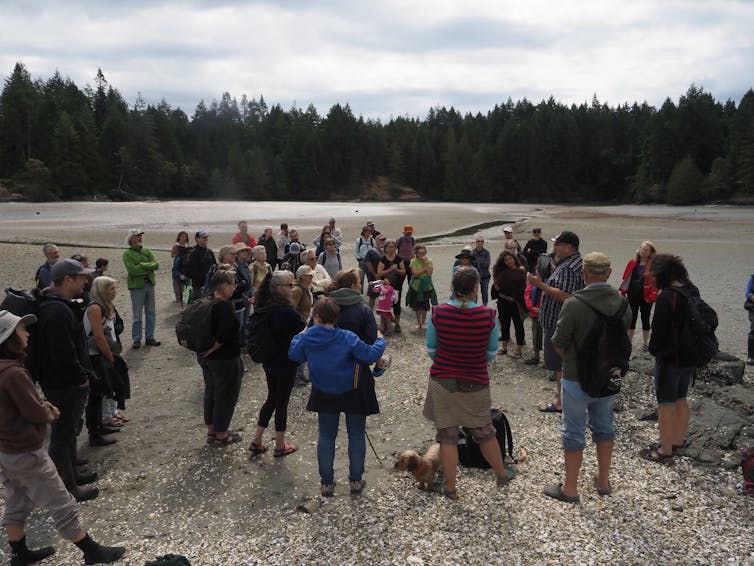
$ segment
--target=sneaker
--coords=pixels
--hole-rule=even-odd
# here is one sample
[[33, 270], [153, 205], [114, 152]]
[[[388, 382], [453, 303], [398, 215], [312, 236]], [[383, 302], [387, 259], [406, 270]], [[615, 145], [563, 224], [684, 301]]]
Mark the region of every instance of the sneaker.
[[141, 342], [139, 341], [134, 341], [132, 345], [132, 349], [139, 349], [141, 346]]
[[321, 495], [324, 497], [330, 497], [334, 496], [335, 482], [333, 482], [329, 484], [321, 484], [320, 489]]
[[380, 360], [383, 365], [379, 366], [375, 365], [372, 373], [374, 377], [378, 377], [382, 376], [385, 372], [391, 365], [391, 356], [388, 354], [384, 354]]
[[363, 479], [359, 480], [350, 482], [350, 494], [355, 495], [361, 494], [367, 482]]
[[161, 344], [161, 342], [153, 338], [149, 339], [148, 338], [145, 342], [146, 345], [151, 346], [160, 346]]

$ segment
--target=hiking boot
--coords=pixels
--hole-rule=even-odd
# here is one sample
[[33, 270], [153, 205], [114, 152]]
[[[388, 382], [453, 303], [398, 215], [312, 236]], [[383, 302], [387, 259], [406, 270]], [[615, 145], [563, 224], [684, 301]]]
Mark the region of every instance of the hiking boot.
[[160, 346], [161, 344], [161, 342], [153, 338], [152, 338], [145, 340], [145, 344], [149, 346]]
[[68, 488], [69, 491], [74, 498], [77, 502], [81, 502], [95, 499], [99, 494], [98, 488], [94, 487], [88, 488], [84, 488], [76, 486], [75, 488]]
[[367, 482], [363, 479], [359, 480], [350, 482], [350, 493], [353, 495], [357, 495], [361, 494]]
[[75, 476], [75, 483], [80, 486], [92, 483], [96, 481], [99, 475], [95, 472], [91, 472], [78, 470]]
[[328, 484], [321, 484], [320, 489], [321, 495], [324, 497], [332, 497], [334, 494], [335, 484], [334, 480], [332, 483]]
[[118, 441], [114, 439], [108, 439], [101, 435], [96, 435], [94, 436], [90, 436], [89, 441], [89, 446], [94, 447], [110, 446]]
[[104, 563], [111, 563], [119, 560], [126, 550], [126, 547], [110, 547], [104, 546], [96, 542], [87, 534], [83, 539], [75, 543], [84, 553], [85, 564], [90, 565]]
[[141, 342], [139, 341], [134, 341], [132, 345], [132, 349], [139, 349], [141, 346]]
[[402, 332], [399, 322], [394, 325], [394, 332], [398, 334]]
[[49, 546], [34, 550], [29, 549], [26, 544], [26, 535], [21, 540], [17, 541], [9, 542], [12, 550], [11, 555], [11, 566], [25, 566], [29, 564], [33, 564], [41, 561], [55, 553], [55, 547]]

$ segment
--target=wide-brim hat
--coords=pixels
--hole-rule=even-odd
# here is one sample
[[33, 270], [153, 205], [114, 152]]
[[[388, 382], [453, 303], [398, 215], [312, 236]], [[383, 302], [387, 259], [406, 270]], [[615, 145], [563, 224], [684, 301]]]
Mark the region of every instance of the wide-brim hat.
[[4, 343], [15, 331], [19, 323], [23, 323], [26, 327], [37, 322], [37, 318], [35, 315], [31, 314], [20, 317], [6, 310], [0, 310], [0, 344]]
[[472, 259], [473, 261], [473, 255], [471, 251], [466, 249], [463, 249], [459, 254], [454, 257], [459, 260], [465, 258]]

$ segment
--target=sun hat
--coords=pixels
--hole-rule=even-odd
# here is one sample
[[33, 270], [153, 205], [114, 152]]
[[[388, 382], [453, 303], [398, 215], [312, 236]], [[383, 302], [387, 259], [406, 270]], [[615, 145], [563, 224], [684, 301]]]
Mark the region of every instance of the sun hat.
[[14, 332], [19, 323], [22, 323], [26, 326], [33, 324], [37, 322], [37, 318], [35, 315], [31, 314], [20, 317], [6, 310], [0, 310], [0, 343], [5, 342]]

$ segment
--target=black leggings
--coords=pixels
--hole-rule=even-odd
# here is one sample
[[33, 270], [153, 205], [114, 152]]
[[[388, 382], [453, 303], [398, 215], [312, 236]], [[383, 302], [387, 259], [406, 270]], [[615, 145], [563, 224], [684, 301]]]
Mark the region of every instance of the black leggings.
[[287, 428], [287, 414], [289, 401], [294, 382], [296, 375], [296, 366], [286, 373], [274, 375], [266, 374], [266, 378], [268, 391], [267, 397], [259, 412], [258, 425], [263, 428], [267, 428], [274, 412], [275, 418], [275, 432], [284, 432]]
[[516, 303], [502, 299], [498, 299], [497, 305], [500, 324], [500, 329], [502, 341], [508, 342], [510, 338], [510, 323], [513, 322], [517, 345], [525, 345], [525, 334], [523, 322], [520, 317], [519, 309]]
[[629, 296], [629, 302], [632, 312], [632, 317], [629, 329], [633, 330], [636, 328], [636, 324], [639, 313], [641, 313], [642, 330], [650, 330], [650, 315], [652, 304], [647, 302], [641, 296], [637, 299]]

